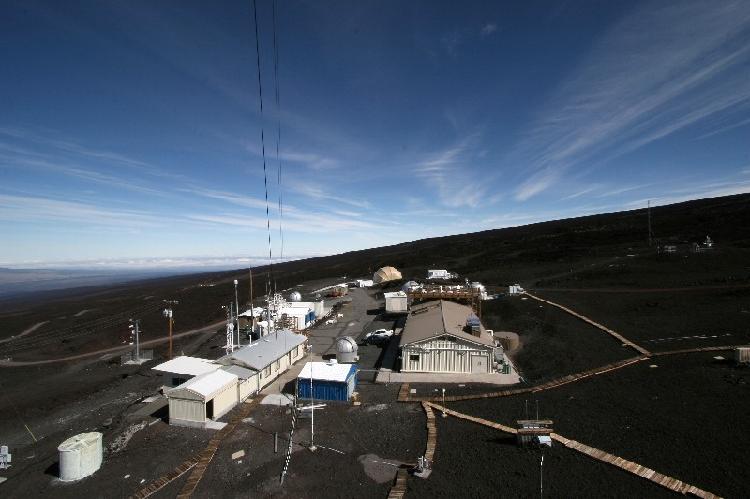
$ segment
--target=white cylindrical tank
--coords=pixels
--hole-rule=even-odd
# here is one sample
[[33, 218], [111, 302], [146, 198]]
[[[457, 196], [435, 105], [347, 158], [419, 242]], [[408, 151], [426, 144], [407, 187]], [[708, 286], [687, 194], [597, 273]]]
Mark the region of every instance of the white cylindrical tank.
[[357, 353], [358, 347], [356, 342], [351, 336], [345, 336], [337, 339], [336, 344], [336, 359], [338, 363], [355, 363], [358, 359]]
[[59, 456], [59, 475], [61, 480], [66, 481], [72, 481], [84, 478], [92, 474], [98, 470], [102, 463], [103, 450], [102, 441], [102, 433], [98, 432], [91, 432], [76, 435], [66, 440], [58, 446]]
[[409, 281], [403, 285], [401, 289], [403, 291], [407, 293], [411, 291], [420, 287], [420, 286], [417, 282], [413, 281]]
[[293, 302], [297, 302], [301, 301], [302, 298], [300, 293], [297, 291], [293, 291], [289, 296], [289, 300]]

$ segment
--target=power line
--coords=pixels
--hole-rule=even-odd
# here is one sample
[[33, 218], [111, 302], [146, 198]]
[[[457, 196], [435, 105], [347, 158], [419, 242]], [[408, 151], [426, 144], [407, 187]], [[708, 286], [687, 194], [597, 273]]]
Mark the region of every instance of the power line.
[[269, 265], [267, 271], [267, 276], [266, 289], [268, 295], [271, 291], [272, 255], [271, 235], [270, 222], [270, 214], [268, 198], [268, 186], [267, 169], [265, 151], [263, 112], [263, 104], [262, 83], [261, 70], [260, 43], [258, 26], [257, 5], [257, 0], [253, 0], [253, 8], [255, 28], [256, 54], [260, 111], [261, 129], [261, 145], [264, 179], [265, 200], [266, 210], [268, 239]]

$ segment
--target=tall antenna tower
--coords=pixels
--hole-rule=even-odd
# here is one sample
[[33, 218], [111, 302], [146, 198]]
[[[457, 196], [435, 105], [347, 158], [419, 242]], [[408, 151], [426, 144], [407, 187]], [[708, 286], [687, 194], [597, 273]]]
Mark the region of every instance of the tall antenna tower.
[[234, 327], [232, 317], [232, 305], [230, 301], [229, 307], [225, 307], [227, 312], [226, 335], [226, 343], [225, 348], [227, 354], [231, 354], [234, 350]]
[[239, 317], [239, 313], [238, 290], [238, 280], [234, 278], [235, 304], [235, 325], [237, 336], [237, 347], [239, 348], [241, 344], [240, 338]]
[[137, 364], [142, 364], [146, 359], [141, 359], [140, 348], [140, 319], [129, 319], [129, 328], [131, 332], [131, 338], [134, 342], [135, 346], [135, 350], [134, 355], [132, 359], [132, 363]]

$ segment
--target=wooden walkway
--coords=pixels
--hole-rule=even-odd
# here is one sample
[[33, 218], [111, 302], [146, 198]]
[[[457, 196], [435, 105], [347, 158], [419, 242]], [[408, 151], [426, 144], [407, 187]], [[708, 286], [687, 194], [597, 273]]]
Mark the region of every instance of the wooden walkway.
[[437, 431], [434, 412], [429, 404], [423, 401], [422, 405], [426, 413], [427, 437], [427, 441], [425, 453], [424, 455], [431, 464], [434, 460], [434, 456], [437, 444]]
[[616, 338], [624, 345], [626, 345], [634, 349], [643, 355], [650, 356], [651, 352], [629, 340], [620, 334], [596, 322], [591, 319], [576, 312], [560, 304], [543, 299], [526, 292], [524, 294], [530, 298], [551, 305], [560, 309], [609, 334]]
[[[649, 357], [639, 356], [616, 362], [585, 371], [569, 375], [538, 385], [520, 388], [516, 388], [478, 394], [456, 395], [445, 396], [445, 401], [457, 401], [504, 397], [528, 393], [533, 393], [557, 387], [586, 378], [613, 371], [644, 360]], [[419, 402], [426, 401], [439, 402], [443, 400], [443, 396], [412, 397], [409, 393], [409, 384], [403, 384], [399, 393], [398, 401], [403, 402]]]
[[681, 349], [668, 351], [656, 352], [652, 353], [652, 356], [656, 357], [657, 356], [676, 355], [683, 354], [704, 352], [733, 350], [733, 349], [744, 346], [749, 346], [745, 344], [746, 345], [735, 345], [708, 347], [693, 348], [685, 349]]
[[[653, 482], [672, 491], [683, 494], [689, 494], [706, 499], [719, 499], [719, 496], [677, 479], [660, 473], [654, 470], [598, 449], [586, 445], [552, 432], [551, 438], [569, 448], [575, 450], [604, 463], [610, 464], [630, 473]], [[499, 430], [507, 433], [516, 434], [517, 429], [480, 418], [457, 412], [433, 403], [424, 401], [423, 405], [428, 406], [437, 411], [443, 411], [452, 416]]]
[[242, 419], [247, 416], [253, 405], [250, 400], [241, 405], [237, 413], [233, 415], [225, 427], [218, 431], [210, 441], [205, 449], [179, 465], [171, 472], [155, 480], [130, 496], [130, 499], [145, 499], [161, 489], [190, 470], [193, 469], [177, 498], [182, 499], [187, 499], [191, 496], [204, 474], [222, 440], [232, 432]]
[[169, 473], [155, 480], [145, 487], [130, 496], [130, 499], [144, 499], [150, 496], [160, 490], [173, 481], [178, 478], [191, 469], [197, 464], [200, 458], [200, 454], [196, 454], [196, 455], [182, 463]]
[[408, 472], [406, 468], [399, 468], [394, 484], [391, 488], [388, 495], [388, 499], [401, 499], [405, 496], [406, 491], [408, 476]]

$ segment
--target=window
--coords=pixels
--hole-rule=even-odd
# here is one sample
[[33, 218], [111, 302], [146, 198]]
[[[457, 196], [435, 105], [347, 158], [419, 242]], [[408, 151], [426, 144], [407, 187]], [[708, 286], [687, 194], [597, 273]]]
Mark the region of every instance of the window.
[[420, 358], [421, 357], [417, 354], [410, 354], [409, 356], [409, 360], [413, 362], [419, 362]]
[[280, 360], [277, 359], [274, 364], [274, 370], [277, 371], [280, 369]]
[[266, 377], [270, 376], [271, 372], [271, 367], [270, 365], [266, 367], [263, 372], [263, 376]]

